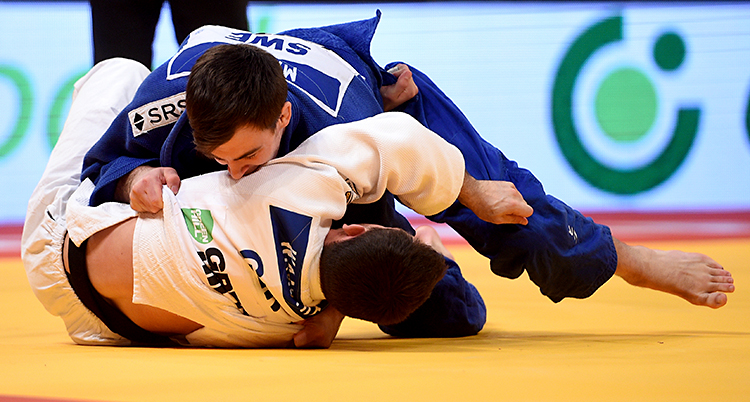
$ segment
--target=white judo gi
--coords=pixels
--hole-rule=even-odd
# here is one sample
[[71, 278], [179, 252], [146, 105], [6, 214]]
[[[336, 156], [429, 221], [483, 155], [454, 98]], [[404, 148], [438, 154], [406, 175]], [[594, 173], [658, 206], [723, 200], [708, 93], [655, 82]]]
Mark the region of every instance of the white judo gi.
[[[74, 342], [86, 344], [129, 344], [127, 340], [113, 333], [78, 301], [67, 280], [61, 261], [61, 246], [66, 226], [72, 240], [78, 245], [98, 231], [137, 215], [133, 244], [134, 303], [150, 305], [195, 321], [204, 326], [179, 341], [196, 346], [247, 347], [286, 346], [301, 326], [293, 323], [318, 313], [324, 297], [319, 284], [318, 263], [324, 240], [333, 220], [343, 217], [347, 204], [377, 201], [387, 189], [419, 214], [432, 215], [444, 210], [456, 200], [464, 178], [464, 161], [461, 152], [403, 113], [386, 113], [362, 121], [329, 127], [310, 138], [293, 152], [271, 162], [240, 180], [232, 180], [226, 172], [216, 172], [184, 180], [177, 197], [164, 187], [164, 210], [156, 214], [137, 214], [126, 204], [106, 203], [94, 208], [87, 205], [93, 186], [89, 180], [79, 184], [80, 156], [105, 130], [142, 78], [140, 68], [125, 60], [113, 60], [97, 66], [77, 84], [77, 93], [67, 122], [45, 172], [31, 200], [24, 230], [22, 254], [29, 279], [38, 298], [52, 314], [62, 317]], [[113, 102], [99, 95], [119, 92], [124, 98]], [[69, 149], [76, 155], [72, 159], [59, 150]], [[131, 71], [127, 75], [116, 69]]]

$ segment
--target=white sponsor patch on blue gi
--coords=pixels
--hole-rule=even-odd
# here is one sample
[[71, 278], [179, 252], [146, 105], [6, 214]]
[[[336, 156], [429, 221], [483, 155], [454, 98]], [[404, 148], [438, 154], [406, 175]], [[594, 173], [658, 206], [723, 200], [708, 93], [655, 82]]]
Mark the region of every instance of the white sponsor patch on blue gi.
[[337, 116], [345, 93], [353, 78], [359, 75], [353, 67], [335, 53], [315, 43], [289, 36], [253, 33], [215, 26], [206, 26], [192, 33], [178, 52], [169, 61], [166, 80], [170, 80], [188, 76], [194, 63], [208, 48], [221, 44], [247, 44], [257, 46], [267, 51], [279, 60], [288, 83], [302, 91], [320, 107], [333, 117]]
[[133, 136], [136, 137], [153, 129], [175, 123], [183, 112], [186, 106], [185, 99], [185, 91], [167, 98], [157, 100], [132, 110], [128, 114], [128, 118], [132, 128]]

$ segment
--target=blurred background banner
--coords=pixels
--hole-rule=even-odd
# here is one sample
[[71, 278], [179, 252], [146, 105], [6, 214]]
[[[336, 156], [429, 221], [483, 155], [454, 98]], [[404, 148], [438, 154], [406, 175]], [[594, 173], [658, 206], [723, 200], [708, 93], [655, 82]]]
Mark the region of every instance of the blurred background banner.
[[[253, 32], [276, 32], [293, 28], [319, 26], [369, 18], [379, 9], [384, 12], [371, 49], [380, 65], [401, 59], [427, 73], [466, 114], [482, 135], [511, 158], [537, 175], [548, 192], [584, 212], [733, 213], [748, 214], [750, 207], [750, 2], [717, 3], [435, 2], [340, 3], [250, 3], [247, 11]], [[0, 3], [0, 225], [19, 225], [24, 218], [27, 201], [40, 176], [68, 112], [73, 83], [92, 66], [91, 22], [88, 2], [4, 2]], [[167, 7], [163, 9], [154, 44], [154, 67], [164, 61], [177, 50]]]

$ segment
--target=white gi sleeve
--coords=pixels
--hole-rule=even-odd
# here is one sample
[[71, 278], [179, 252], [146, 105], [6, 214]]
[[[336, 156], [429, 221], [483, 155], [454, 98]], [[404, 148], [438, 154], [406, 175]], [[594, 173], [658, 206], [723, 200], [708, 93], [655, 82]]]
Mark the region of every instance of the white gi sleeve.
[[353, 193], [351, 203], [370, 203], [380, 199], [386, 190], [396, 195], [403, 204], [422, 215], [433, 215], [449, 207], [457, 198], [463, 183], [465, 165], [463, 157], [459, 150], [406, 114], [399, 112], [389, 112], [359, 121], [332, 126], [322, 130], [308, 139], [293, 152], [279, 160], [307, 165], [321, 163], [335, 168], [346, 182]]

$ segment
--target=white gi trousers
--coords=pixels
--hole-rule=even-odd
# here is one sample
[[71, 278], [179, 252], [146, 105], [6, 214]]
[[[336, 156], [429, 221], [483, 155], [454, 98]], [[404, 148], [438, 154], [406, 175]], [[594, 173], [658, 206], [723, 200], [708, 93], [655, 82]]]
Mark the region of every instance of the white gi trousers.
[[131, 60], [116, 58], [99, 63], [75, 84], [71, 108], [62, 132], [51, 154], [46, 168], [29, 201], [22, 237], [22, 258], [29, 282], [36, 296], [50, 313], [62, 318], [73, 341], [80, 344], [113, 345], [129, 345], [130, 341], [112, 332], [92, 313], [79, 300], [68, 281], [62, 262], [62, 246], [66, 230], [65, 212], [68, 199], [79, 185], [83, 156], [106, 130], [114, 118], [130, 101], [139, 85], [150, 72], [144, 65]]

